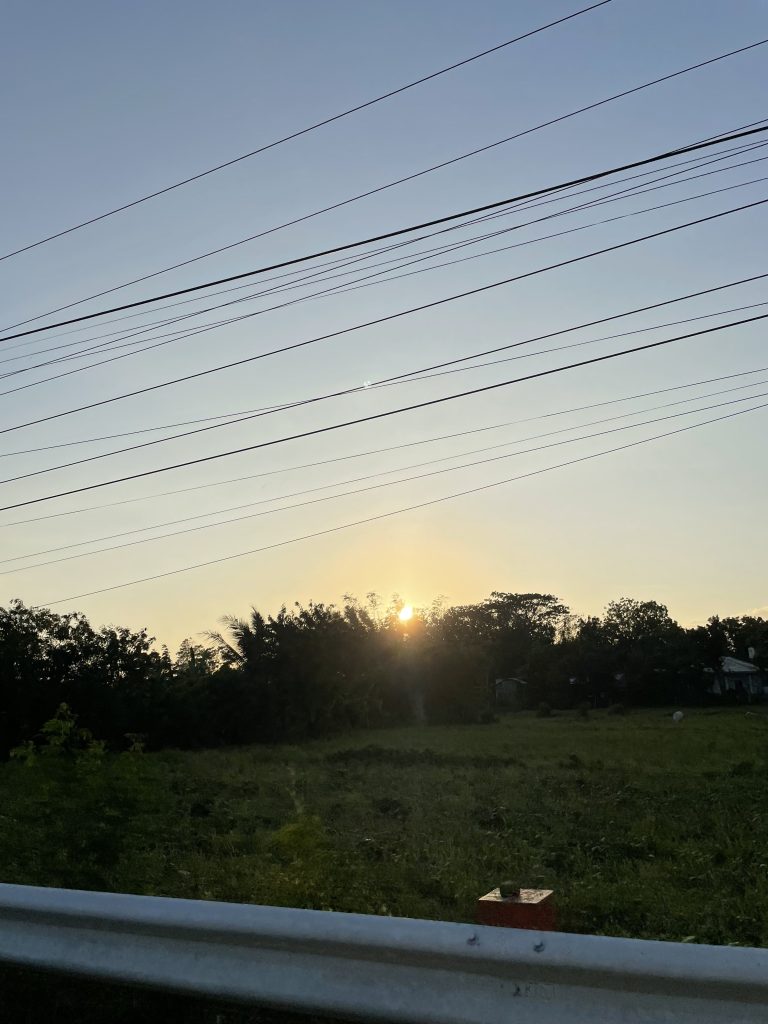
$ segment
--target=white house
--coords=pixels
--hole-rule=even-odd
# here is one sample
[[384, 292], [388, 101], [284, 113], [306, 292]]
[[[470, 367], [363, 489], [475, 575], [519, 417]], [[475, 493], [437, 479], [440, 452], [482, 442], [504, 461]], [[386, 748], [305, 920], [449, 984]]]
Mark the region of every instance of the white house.
[[716, 671], [712, 669], [704, 670], [713, 677], [707, 689], [711, 694], [722, 695], [733, 693], [751, 699], [768, 695], [768, 678], [765, 672], [753, 663], [749, 661], [745, 661], [729, 656], [723, 656], [720, 660], [720, 668]]

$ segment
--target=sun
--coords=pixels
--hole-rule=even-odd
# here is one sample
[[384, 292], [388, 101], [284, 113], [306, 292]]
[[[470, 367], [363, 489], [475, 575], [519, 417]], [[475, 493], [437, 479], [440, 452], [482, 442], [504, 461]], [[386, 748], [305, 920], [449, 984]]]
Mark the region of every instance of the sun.
[[400, 611], [398, 617], [401, 622], [407, 622], [412, 619], [413, 615], [413, 609], [411, 605], [405, 605]]

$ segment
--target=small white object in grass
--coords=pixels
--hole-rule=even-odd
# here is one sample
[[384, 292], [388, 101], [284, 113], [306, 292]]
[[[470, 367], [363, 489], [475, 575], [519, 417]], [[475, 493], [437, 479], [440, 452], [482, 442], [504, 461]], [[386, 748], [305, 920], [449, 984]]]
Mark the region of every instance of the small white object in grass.
[[678, 723], [682, 721], [684, 717], [683, 712], [679, 710], [673, 713], [672, 718], [673, 722]]

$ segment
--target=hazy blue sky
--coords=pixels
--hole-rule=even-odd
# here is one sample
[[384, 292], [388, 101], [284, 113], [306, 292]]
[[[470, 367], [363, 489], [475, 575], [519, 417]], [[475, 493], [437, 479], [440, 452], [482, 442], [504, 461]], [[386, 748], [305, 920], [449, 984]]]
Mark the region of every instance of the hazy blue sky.
[[[7, 2], [0, 42], [3, 253], [221, 161], [576, 9], [579, 0], [363, 2], [33, 2]], [[443, 593], [452, 602], [478, 600], [492, 589], [554, 591], [580, 612], [595, 612], [618, 595], [663, 599], [683, 622], [768, 606], [765, 446], [767, 409], [659, 442], [383, 521], [205, 569], [56, 606], [83, 609], [96, 621], [145, 626], [170, 645], [254, 604], [271, 611], [292, 598], [338, 600], [344, 592], [397, 591], [417, 605]], [[768, 9], [762, 0], [616, 0], [592, 13], [185, 188], [0, 264], [2, 327], [281, 223], [668, 72], [768, 36]], [[47, 425], [5, 434], [4, 452], [281, 402], [370, 380], [765, 271], [767, 208], [759, 208], [424, 313]], [[625, 99], [336, 211], [116, 294], [122, 301], [239, 271], [635, 159], [766, 117], [768, 45]], [[337, 329], [768, 195], [768, 181], [729, 192], [439, 270], [275, 311], [94, 370], [3, 397], [3, 426]], [[760, 323], [361, 427], [4, 514], [0, 523], [286, 467], [767, 366], [765, 328]], [[728, 411], [723, 409], [167, 540], [2, 576], [2, 600], [49, 601], [286, 539], [525, 472]], [[675, 394], [405, 450], [1, 530], [3, 559], [468, 451], [673, 400]], [[567, 351], [346, 398], [1, 487], [7, 503], [275, 437], [571, 361]], [[555, 221], [562, 228], [768, 175], [767, 161]], [[766, 284], [760, 282], [620, 322], [619, 331], [768, 300]], [[111, 448], [115, 442], [0, 459], [3, 478]], [[520, 241], [556, 230], [539, 224], [514, 235]], [[604, 328], [564, 337], [560, 344], [612, 333]], [[595, 355], [624, 345], [615, 340], [586, 348]], [[0, 383], [0, 390], [35, 378], [35, 371]], [[49, 347], [44, 338], [5, 357]], [[709, 393], [724, 385], [707, 385], [680, 397]], [[55, 342], [96, 337], [96, 328]]]

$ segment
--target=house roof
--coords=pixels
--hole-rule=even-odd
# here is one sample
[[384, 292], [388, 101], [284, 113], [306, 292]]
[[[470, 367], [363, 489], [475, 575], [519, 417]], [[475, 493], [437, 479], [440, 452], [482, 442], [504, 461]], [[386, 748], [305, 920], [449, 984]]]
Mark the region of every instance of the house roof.
[[730, 656], [725, 656], [721, 658], [721, 668], [724, 673], [756, 673], [761, 670], [754, 663], [734, 658]]

